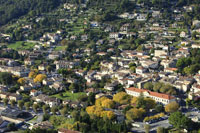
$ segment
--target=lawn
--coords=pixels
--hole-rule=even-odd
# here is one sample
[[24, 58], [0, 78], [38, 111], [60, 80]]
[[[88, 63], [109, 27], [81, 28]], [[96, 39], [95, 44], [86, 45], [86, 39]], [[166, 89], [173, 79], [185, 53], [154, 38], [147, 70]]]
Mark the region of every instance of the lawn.
[[57, 46], [55, 49], [55, 51], [59, 51], [64, 50], [68, 47], [66, 46]]
[[59, 94], [53, 95], [50, 97], [55, 97], [59, 99], [66, 100], [70, 100], [74, 101], [78, 99], [80, 96], [86, 95], [86, 93], [82, 92], [76, 93], [72, 93], [68, 91], [63, 93], [62, 92], [62, 96]]
[[7, 47], [15, 50], [24, 50], [33, 48], [35, 45], [35, 43], [31, 43], [20, 41], [18, 41], [14, 43], [8, 45]]

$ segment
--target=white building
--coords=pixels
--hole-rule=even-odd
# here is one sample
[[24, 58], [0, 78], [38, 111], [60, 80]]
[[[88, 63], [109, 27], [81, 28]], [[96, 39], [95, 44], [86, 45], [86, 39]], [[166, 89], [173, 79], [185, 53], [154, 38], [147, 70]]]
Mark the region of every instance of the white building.
[[155, 100], [156, 102], [161, 103], [165, 105], [171, 102], [176, 100], [176, 98], [172, 96], [169, 95], [156, 92], [153, 92], [148, 90], [135, 88], [134, 87], [128, 88], [126, 90], [126, 93], [135, 97], [139, 97], [142, 93], [144, 97], [149, 97]]

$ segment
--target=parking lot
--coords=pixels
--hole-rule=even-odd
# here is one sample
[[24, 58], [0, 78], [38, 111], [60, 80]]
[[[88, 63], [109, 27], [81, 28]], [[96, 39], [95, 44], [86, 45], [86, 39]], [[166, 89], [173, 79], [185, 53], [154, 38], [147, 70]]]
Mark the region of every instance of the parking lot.
[[[148, 125], [150, 125], [150, 131], [152, 132], [156, 132], [156, 131], [158, 127], [162, 127], [167, 128], [171, 126], [171, 123], [170, 125], [168, 119], [164, 119], [166, 120], [162, 120], [155, 122], [154, 122]], [[138, 126], [133, 127], [132, 130], [133, 132], [137, 132], [141, 133], [145, 132], [145, 127], [144, 129], [145, 124], [148, 124], [144, 122], [135, 122], [137, 123], [133, 123]]]

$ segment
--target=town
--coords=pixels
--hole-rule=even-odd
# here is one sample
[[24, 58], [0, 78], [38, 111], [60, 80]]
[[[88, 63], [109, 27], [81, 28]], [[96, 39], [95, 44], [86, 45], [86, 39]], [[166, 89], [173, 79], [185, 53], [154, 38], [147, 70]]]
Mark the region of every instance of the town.
[[[148, 133], [185, 132], [200, 133], [200, 15], [200, 1], [179, 0], [171, 1], [153, 0], [149, 1], [143, 0], [109, 0], [105, 1], [101, 0], [82, 0], [78, 1], [72, 0], [67, 1], [63, 0], [60, 4], [55, 8], [50, 11], [44, 11], [40, 14], [35, 9], [26, 14], [6, 23], [0, 22], [0, 132], [8, 132], [13, 131], [25, 133], [51, 132], [66, 133], [92, 133], [96, 132], [105, 133], [123, 133], [129, 132]], [[48, 7], [52, 3], [47, 3]]]

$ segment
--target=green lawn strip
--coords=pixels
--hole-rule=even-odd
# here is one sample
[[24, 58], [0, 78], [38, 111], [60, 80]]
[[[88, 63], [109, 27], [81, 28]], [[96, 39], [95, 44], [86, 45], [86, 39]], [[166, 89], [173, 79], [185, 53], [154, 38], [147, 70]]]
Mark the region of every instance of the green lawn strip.
[[38, 116], [35, 116], [35, 117], [27, 122], [31, 123], [35, 123], [38, 118]]
[[54, 50], [57, 51], [64, 50], [68, 47], [66, 46], [57, 46]]
[[74, 118], [69, 118], [71, 119], [67, 119], [64, 124], [61, 124], [61, 125], [57, 127], [57, 129], [62, 128], [67, 128], [67, 125], [70, 124], [74, 124], [75, 121]]
[[83, 92], [76, 93], [66, 92], [65, 92], [61, 94], [64, 94], [62, 96], [59, 94], [53, 95], [50, 97], [54, 97], [64, 100], [70, 100], [74, 101], [78, 99], [80, 96], [85, 95], [87, 94]]
[[33, 48], [36, 44], [34, 43], [30, 43], [21, 41], [17, 41], [17, 42], [9, 44], [8, 43], [8, 48], [10, 48], [16, 50], [24, 50]]

